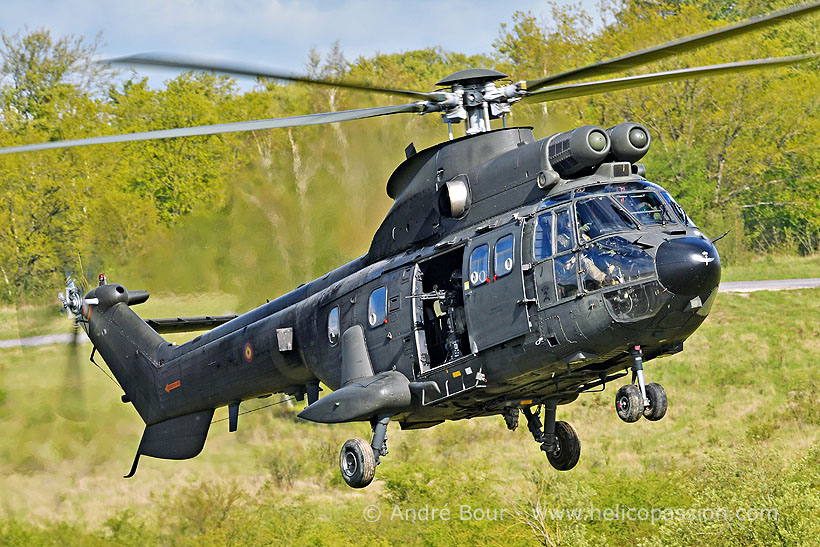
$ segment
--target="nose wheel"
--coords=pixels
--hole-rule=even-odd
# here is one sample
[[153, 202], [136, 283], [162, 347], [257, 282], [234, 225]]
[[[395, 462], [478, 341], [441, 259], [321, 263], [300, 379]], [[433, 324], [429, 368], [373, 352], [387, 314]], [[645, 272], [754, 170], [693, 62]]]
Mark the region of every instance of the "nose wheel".
[[623, 386], [617, 392], [615, 402], [616, 410], [620, 419], [628, 423], [635, 423], [642, 416], [651, 421], [657, 421], [665, 416], [667, 408], [667, 396], [663, 387], [657, 383], [646, 384], [644, 379], [641, 348], [635, 345], [630, 351], [633, 357], [633, 382], [637, 378], [638, 385], [631, 384]]
[[542, 426], [539, 414], [534, 414], [528, 406], [521, 409], [527, 419], [528, 427], [535, 441], [541, 444], [540, 449], [544, 451], [549, 462], [556, 470], [565, 471], [574, 468], [580, 458], [580, 440], [573, 426], [567, 422], [555, 420], [557, 401], [553, 400], [548, 400], [545, 405], [545, 424]]
[[643, 411], [643, 416], [650, 421], [657, 421], [664, 417], [667, 409], [667, 396], [663, 387], [657, 383], [650, 383], [645, 386], [647, 398], [649, 402], [649, 406], [645, 407]]

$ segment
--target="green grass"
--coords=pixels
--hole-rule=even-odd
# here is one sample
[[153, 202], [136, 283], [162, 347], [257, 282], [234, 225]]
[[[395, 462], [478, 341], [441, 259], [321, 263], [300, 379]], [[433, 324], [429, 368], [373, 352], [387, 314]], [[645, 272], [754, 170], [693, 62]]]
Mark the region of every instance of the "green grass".
[[[346, 438], [368, 436], [368, 428], [360, 423], [331, 426], [306, 423], [294, 418], [300, 407], [283, 404], [241, 417], [239, 433], [228, 433], [226, 421], [214, 425], [203, 453], [192, 461], [176, 462], [145, 458], [135, 479], [123, 480], [140, 438], [142, 424], [131, 406], [119, 403], [119, 389], [92, 365], [84, 366], [82, 382], [88, 422], [72, 423], [59, 416], [60, 398], [65, 388], [65, 347], [0, 350], [0, 544], [235, 544], [282, 543], [332, 545], [351, 541], [378, 544], [531, 544], [533, 540], [549, 545], [698, 545], [805, 544], [820, 536], [820, 412], [816, 404], [820, 382], [820, 289], [744, 295], [721, 294], [709, 319], [678, 355], [647, 363], [648, 378], [663, 383], [669, 395], [669, 412], [661, 422], [621, 423], [613, 411], [614, 385], [559, 409], [559, 418], [572, 422], [582, 439], [582, 457], [576, 469], [562, 474], [551, 469], [524, 427], [509, 433], [500, 418], [473, 419], [419, 431], [402, 431], [393, 424], [389, 432], [390, 453], [378, 468], [376, 482], [364, 491], [346, 488], [338, 475], [337, 451]], [[744, 522], [715, 519], [651, 521], [604, 518], [603, 509], [647, 510], [766, 509], [776, 511], [778, 519]], [[580, 508], [589, 512], [594, 505], [601, 518], [579, 521], [533, 516], [531, 508]], [[380, 524], [369, 523], [362, 514], [373, 503], [382, 511]], [[199, 313], [214, 302], [185, 301], [184, 313]], [[250, 409], [276, 400], [267, 398], [242, 405]], [[471, 520], [460, 520], [462, 506], [470, 507]], [[449, 519], [439, 517], [449, 507]]]
[[814, 278], [820, 277], [820, 255], [802, 257], [771, 255], [766, 255], [759, 257], [754, 257], [736, 264], [724, 267], [722, 271], [722, 281], [749, 281], [760, 280]]

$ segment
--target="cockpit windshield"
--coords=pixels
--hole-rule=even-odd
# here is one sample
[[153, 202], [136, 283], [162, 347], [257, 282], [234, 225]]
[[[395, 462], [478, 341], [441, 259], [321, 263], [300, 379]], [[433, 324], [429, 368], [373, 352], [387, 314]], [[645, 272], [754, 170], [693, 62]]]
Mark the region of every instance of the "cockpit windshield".
[[579, 233], [581, 240], [591, 240], [607, 234], [626, 231], [636, 228], [635, 224], [621, 208], [607, 196], [598, 196], [587, 199], [579, 200], [576, 204], [576, 214], [578, 223]]
[[659, 197], [653, 192], [635, 192], [631, 193], [619, 194], [615, 196], [616, 201], [636, 218], [642, 225], [659, 225], [673, 222], [672, 218]]

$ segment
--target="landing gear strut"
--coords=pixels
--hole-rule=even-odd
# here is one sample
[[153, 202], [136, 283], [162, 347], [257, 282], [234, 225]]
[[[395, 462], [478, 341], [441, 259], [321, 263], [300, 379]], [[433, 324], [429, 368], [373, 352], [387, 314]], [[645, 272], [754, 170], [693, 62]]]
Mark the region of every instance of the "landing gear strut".
[[[654, 383], [646, 384], [643, 373], [642, 354], [640, 346], [635, 346], [630, 349], [633, 360], [633, 384], [623, 386], [617, 391], [615, 404], [619, 418], [628, 423], [636, 422], [642, 415], [651, 421], [657, 421], [664, 417], [667, 409], [667, 398], [665, 390], [660, 384]], [[636, 379], [639, 385], [633, 385]]]
[[340, 469], [343, 478], [348, 485], [354, 488], [363, 488], [369, 485], [374, 478], [376, 466], [380, 463], [380, 457], [388, 455], [386, 431], [391, 415], [380, 415], [373, 425], [373, 440], [368, 444], [366, 440], [358, 438], [351, 439], [345, 442], [340, 453]]
[[545, 405], [545, 425], [542, 426], [539, 414], [533, 414], [530, 408], [526, 407], [522, 408], [522, 412], [527, 419], [528, 428], [532, 434], [535, 441], [541, 444], [540, 448], [544, 451], [550, 464], [556, 469], [563, 471], [571, 469], [577, 464], [580, 454], [580, 441], [573, 427], [567, 422], [555, 420], [557, 403], [556, 399], [549, 399]]

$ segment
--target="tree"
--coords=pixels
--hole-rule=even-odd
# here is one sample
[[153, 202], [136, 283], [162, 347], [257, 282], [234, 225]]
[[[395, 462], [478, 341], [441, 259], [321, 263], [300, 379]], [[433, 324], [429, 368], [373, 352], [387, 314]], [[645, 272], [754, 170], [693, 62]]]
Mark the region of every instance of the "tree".
[[[52, 289], [63, 273], [66, 264], [76, 263], [80, 230], [88, 215], [86, 199], [97, 182], [92, 170], [100, 161], [89, 151], [65, 150], [36, 155], [3, 156], [0, 163], [0, 248], [6, 290], [0, 294], [29, 294]], [[90, 63], [100, 44], [99, 38], [90, 44], [80, 37], [68, 37], [54, 40], [48, 31], [42, 29], [26, 34], [2, 35], [0, 104], [2, 112], [0, 141], [7, 145], [71, 137], [92, 130], [103, 130], [105, 106], [97, 96], [99, 89], [110, 81], [113, 72]]]

